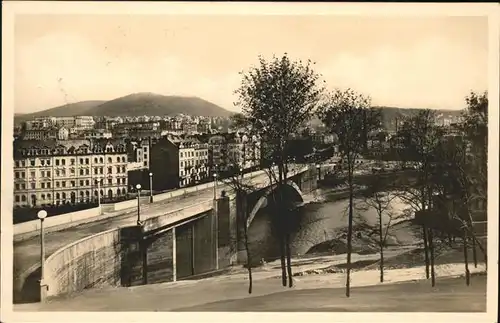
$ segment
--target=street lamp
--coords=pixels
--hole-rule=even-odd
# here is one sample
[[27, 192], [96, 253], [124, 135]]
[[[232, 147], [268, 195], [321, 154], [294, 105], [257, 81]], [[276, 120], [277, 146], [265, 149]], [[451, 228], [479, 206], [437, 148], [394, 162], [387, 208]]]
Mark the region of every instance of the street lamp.
[[318, 179], [321, 180], [321, 166], [318, 164], [316, 164], [316, 167], [318, 171]]
[[152, 182], [153, 174], [151, 171], [149, 174], [149, 180], [150, 186], [149, 184], [150, 192], [150, 203], [153, 203], [153, 197]]
[[214, 195], [214, 200], [216, 199], [216, 195], [217, 179], [217, 173], [215, 173], [213, 174], [214, 182], [214, 187], [213, 185], [214, 189], [213, 191]]
[[45, 263], [45, 256], [44, 235], [44, 228], [43, 226], [44, 220], [47, 216], [47, 212], [44, 210], [40, 210], [37, 214], [37, 215], [40, 220], [40, 247], [41, 245], [40, 254], [41, 269], [40, 288], [40, 294], [41, 300], [44, 300], [46, 291], [46, 287], [44, 279], [45, 269], [44, 271]]
[[139, 226], [141, 225], [140, 216], [140, 197], [141, 185], [139, 184], [137, 184], [136, 187], [138, 195], [137, 196], [137, 225]]

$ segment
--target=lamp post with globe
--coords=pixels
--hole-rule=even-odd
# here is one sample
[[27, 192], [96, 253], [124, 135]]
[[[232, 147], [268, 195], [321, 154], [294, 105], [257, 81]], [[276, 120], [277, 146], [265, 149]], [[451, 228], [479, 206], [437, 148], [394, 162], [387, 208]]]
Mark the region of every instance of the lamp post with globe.
[[47, 216], [47, 212], [44, 210], [40, 210], [37, 214], [37, 215], [40, 220], [40, 248], [41, 246], [40, 253], [41, 270], [40, 287], [40, 294], [41, 300], [44, 300], [46, 292], [46, 287], [44, 279], [45, 277], [45, 255], [44, 234], [44, 220]]
[[212, 187], [214, 187], [213, 194], [214, 200], [218, 197], [216, 196], [217, 192], [217, 173], [213, 173], [214, 182], [214, 186]]
[[153, 191], [152, 186], [153, 180], [152, 182], [153, 174], [151, 171], [149, 174], [149, 180], [150, 186], [149, 184], [150, 194], [150, 203], [153, 203]]
[[137, 225], [141, 226], [140, 215], [140, 202], [141, 188], [141, 184], [137, 184], [136, 186], [137, 192]]

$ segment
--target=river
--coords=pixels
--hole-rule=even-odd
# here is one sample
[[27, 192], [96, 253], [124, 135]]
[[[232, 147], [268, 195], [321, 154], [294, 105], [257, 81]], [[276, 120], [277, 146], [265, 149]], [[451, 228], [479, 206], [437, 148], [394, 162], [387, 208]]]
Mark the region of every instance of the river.
[[[333, 239], [340, 229], [346, 228], [348, 224], [347, 214], [348, 210], [348, 199], [340, 199], [333, 189], [321, 188], [303, 197], [305, 202], [289, 215], [291, 227], [291, 250], [292, 256], [298, 256], [306, 254], [312, 247], [329, 240]], [[269, 261], [279, 258], [280, 253], [278, 244], [271, 223], [271, 213], [269, 208], [265, 207], [258, 212], [251, 224], [248, 233], [251, 257], [254, 264], [262, 259]], [[376, 210], [372, 208], [364, 209], [362, 200], [355, 200], [356, 209], [354, 211], [356, 223], [364, 222], [370, 225], [378, 225], [378, 218]], [[400, 215], [406, 206], [400, 199], [394, 199], [391, 205], [392, 212]], [[385, 225], [389, 219], [386, 215], [382, 220]]]

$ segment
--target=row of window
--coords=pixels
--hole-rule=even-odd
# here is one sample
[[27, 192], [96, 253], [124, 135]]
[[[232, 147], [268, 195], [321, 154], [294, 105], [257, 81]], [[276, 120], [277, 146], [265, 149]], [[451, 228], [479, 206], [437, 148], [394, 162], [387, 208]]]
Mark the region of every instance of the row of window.
[[[54, 196], [58, 203], [61, 200], [65, 200], [68, 198], [66, 192], [59, 193], [58, 191]], [[80, 191], [79, 195], [80, 197], [80, 202], [83, 202], [85, 196], [87, 201], [89, 200], [90, 196], [90, 191], [86, 190], [87, 191]], [[15, 195], [14, 199], [16, 203], [23, 202], [27, 202], [27, 196], [23, 194], [24, 195]], [[48, 193], [46, 194], [42, 193], [40, 196], [40, 200], [45, 201], [52, 201], [52, 194]], [[120, 189], [119, 187], [116, 191], [116, 195], [118, 196], [127, 194], [127, 190], [124, 188]], [[36, 194], [31, 194], [31, 200], [32, 204], [36, 204], [37, 198]], [[113, 198], [113, 190], [109, 189], [107, 193], [107, 198]], [[71, 195], [70, 199], [76, 201], [76, 193], [71, 191]], [[99, 196], [99, 192], [95, 189], [93, 197], [96, 198]], [[100, 196], [105, 198], [104, 190], [100, 190]]]
[[191, 160], [181, 161], [180, 163], [180, 167], [189, 166], [201, 165], [201, 164], [209, 162], [208, 161], [208, 159], [204, 159], [200, 160], [199, 159], [197, 160]]
[[[40, 159], [40, 166], [51, 166], [51, 159]], [[55, 166], [66, 166], [66, 159], [55, 159]], [[90, 165], [90, 158], [79, 158], [79, 165], [85, 165], [83, 164]], [[15, 167], [26, 167], [26, 163], [25, 160], [16, 160], [15, 163]], [[115, 161], [118, 163], [126, 163], [128, 158], [118, 156]], [[94, 164], [100, 163], [104, 163], [104, 157], [94, 157]], [[35, 167], [36, 163], [35, 159], [29, 160], [30, 166]], [[70, 165], [75, 165], [76, 159], [72, 158], [70, 161]], [[108, 157], [107, 160], [108, 163], [113, 163], [112, 157]]]
[[[115, 166], [116, 174], [126, 173], [126, 166]], [[57, 177], [62, 176], [66, 176], [66, 172], [65, 168], [60, 170], [55, 170], [55, 176]], [[51, 171], [46, 171], [42, 170], [40, 173], [42, 178], [51, 178]], [[95, 167], [93, 173], [97, 175], [98, 174], [104, 174], [104, 167]], [[21, 178], [25, 178], [26, 174], [23, 170], [20, 172], [15, 172], [15, 178], [17, 179]], [[90, 169], [79, 169], [79, 175], [90, 175]], [[107, 174], [113, 174], [113, 169], [110, 165], [107, 169]], [[36, 172], [31, 170], [30, 174], [30, 178], [36, 178]], [[75, 174], [75, 168], [70, 168], [70, 174], [73, 175]]]
[[[180, 176], [182, 177], [186, 175], [186, 176], [191, 174], [195, 174], [199, 175], [205, 173], [206, 175], [206, 172], [197, 172], [195, 168], [191, 168], [190, 170], [185, 170], [187, 171], [181, 170], [180, 172]], [[205, 175], [204, 177], [206, 177]]]
[[[59, 187], [65, 188], [67, 183], [66, 181], [55, 181], [55, 188], [61, 188]], [[15, 190], [26, 190], [26, 184], [24, 183], [15, 183]], [[51, 182], [43, 182], [39, 184], [41, 189], [51, 189]], [[122, 184], [126, 186], [127, 178], [116, 178], [116, 184]], [[90, 180], [79, 180], [79, 186], [90, 186]], [[105, 182], [109, 185], [113, 185], [113, 178], [108, 178]], [[76, 187], [76, 181], [69, 181], [69, 187]], [[30, 183], [30, 189], [36, 190], [36, 183]], [[97, 180], [95, 180], [93, 185], [98, 185]], [[104, 185], [104, 179], [100, 184]]]
[[104, 153], [125, 152], [126, 150], [124, 146], [119, 146], [115, 148], [110, 146], [105, 149], [101, 148], [96, 148], [92, 151], [87, 147], [80, 147], [78, 148], [72, 147], [68, 149], [63, 148], [47, 149], [46, 148], [40, 149], [33, 148], [29, 149], [20, 149], [20, 151], [23, 155], [34, 156], [39, 155], [62, 154], [79, 154], [100, 153]]
[[180, 152], [180, 158], [189, 157], [193, 157], [206, 156], [208, 155], [208, 151], [204, 150], [206, 151], [198, 151], [194, 152], [192, 151], [184, 152]]

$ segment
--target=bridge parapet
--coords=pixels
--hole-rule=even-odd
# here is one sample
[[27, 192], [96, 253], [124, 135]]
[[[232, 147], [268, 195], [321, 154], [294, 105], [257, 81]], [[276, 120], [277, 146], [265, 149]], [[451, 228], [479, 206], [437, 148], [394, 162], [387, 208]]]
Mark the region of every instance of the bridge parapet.
[[143, 223], [143, 228], [144, 232], [148, 232], [157, 230], [166, 227], [175, 223], [179, 221], [186, 220], [199, 214], [204, 213], [212, 209], [213, 209], [213, 200], [211, 199], [187, 207], [169, 212], [162, 215], [157, 216], [146, 219]]

